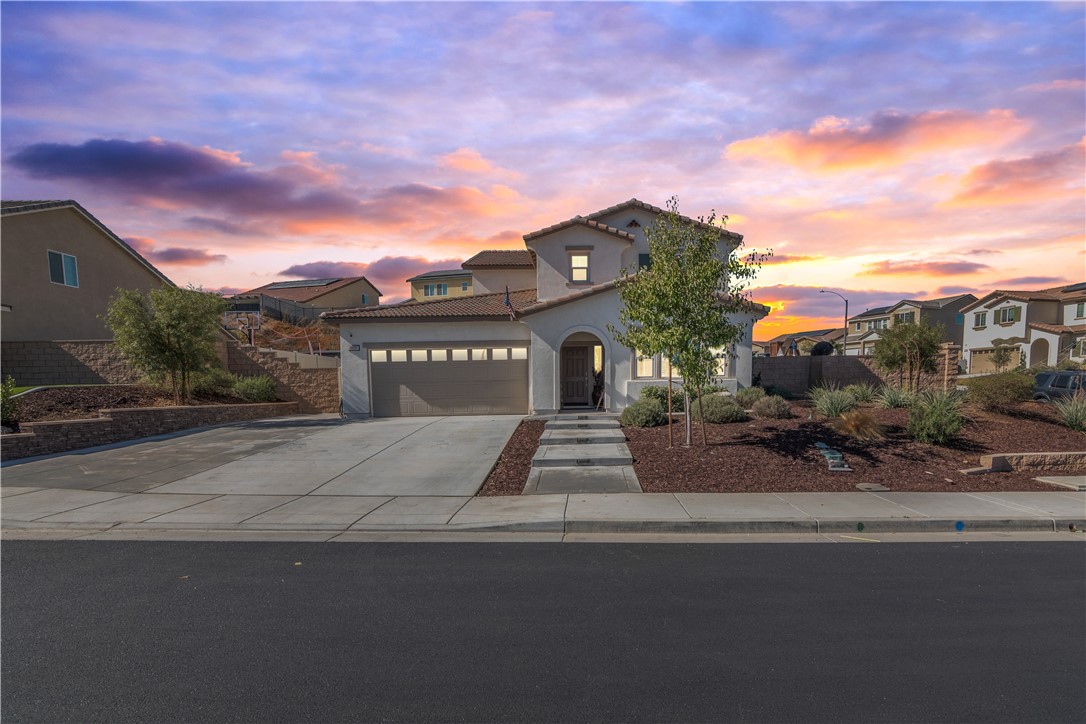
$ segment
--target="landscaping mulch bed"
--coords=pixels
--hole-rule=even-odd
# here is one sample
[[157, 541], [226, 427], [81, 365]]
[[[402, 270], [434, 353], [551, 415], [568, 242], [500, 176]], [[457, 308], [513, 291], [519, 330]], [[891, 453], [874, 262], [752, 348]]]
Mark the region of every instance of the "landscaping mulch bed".
[[520, 423], [504, 449], [495, 467], [491, 472], [478, 494], [482, 496], [494, 496], [517, 495], [522, 493], [531, 469], [531, 461], [538, 447], [546, 422], [538, 420], [525, 420]]
[[[788, 420], [751, 420], [747, 422], [706, 425], [708, 446], [701, 446], [701, 426], [693, 424], [693, 447], [683, 447], [685, 428], [681, 416], [673, 424], [675, 447], [668, 448], [668, 426], [652, 428], [624, 428], [640, 484], [645, 492], [854, 492], [858, 483], [880, 483], [893, 491], [955, 492], [1060, 491], [1055, 487], [1032, 479], [1041, 473], [1017, 472], [967, 476], [958, 471], [979, 466], [980, 455], [1017, 452], [1057, 452], [1086, 451], [1086, 434], [1072, 430], [1058, 422], [1053, 406], [1027, 401], [1006, 415], [967, 408], [969, 420], [956, 442], [946, 447], [916, 442], [906, 432], [908, 410], [861, 406], [883, 427], [884, 440], [866, 443], [835, 432], [827, 420], [819, 418], [807, 401], [791, 402], [796, 417]], [[523, 491], [545, 422], [525, 421], [517, 428], [479, 495], [517, 495]], [[831, 472], [814, 443], [823, 442], [842, 453], [852, 472]]]
[[[30, 422], [97, 418], [100, 409], [174, 406], [172, 394], [149, 386], [139, 385], [99, 385], [97, 386], [55, 387], [31, 391], [18, 397], [20, 423]], [[246, 403], [243, 399], [228, 395], [192, 395], [188, 404], [205, 405]]]

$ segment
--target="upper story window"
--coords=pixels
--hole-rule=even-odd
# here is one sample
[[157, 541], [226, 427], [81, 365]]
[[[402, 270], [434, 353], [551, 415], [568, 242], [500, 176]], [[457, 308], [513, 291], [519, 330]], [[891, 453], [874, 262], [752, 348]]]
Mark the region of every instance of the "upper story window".
[[882, 318], [883, 319], [872, 320], [867, 322], [867, 330], [874, 330], [883, 329], [888, 326], [888, 319]]
[[52, 251], [48, 251], [48, 260], [50, 279], [52, 283], [73, 287], [79, 287], [76, 256]]
[[998, 324], [1010, 324], [1021, 320], [1021, 306], [1013, 306], [995, 310], [995, 322]]
[[639, 261], [638, 262], [639, 269], [644, 269], [646, 270], [651, 269], [651, 254], [639, 254], [638, 257]]
[[1075, 314], [1076, 318], [1081, 318], [1086, 317], [1086, 302], [1077, 302]]
[[424, 297], [443, 296], [448, 296], [448, 285], [445, 283], [438, 283], [436, 284], [426, 284], [424, 287]]
[[987, 312], [978, 312], [974, 314], [974, 321], [973, 326], [976, 328], [982, 328], [986, 326]]
[[589, 266], [589, 252], [586, 251], [582, 252], [574, 252], [569, 254], [570, 266], [570, 273], [569, 278], [572, 283], [590, 283]]
[[469, 282], [465, 280], [461, 282], [461, 291], [466, 293], [469, 289]]
[[361, 302], [364, 306], [368, 304], [368, 294], [363, 293], [362, 296]]
[[855, 323], [854, 327], [855, 331], [861, 331], [863, 322], [855, 322]]
[[915, 311], [908, 311], [910, 312], [896, 313], [894, 316], [895, 323], [911, 323], [915, 322]]

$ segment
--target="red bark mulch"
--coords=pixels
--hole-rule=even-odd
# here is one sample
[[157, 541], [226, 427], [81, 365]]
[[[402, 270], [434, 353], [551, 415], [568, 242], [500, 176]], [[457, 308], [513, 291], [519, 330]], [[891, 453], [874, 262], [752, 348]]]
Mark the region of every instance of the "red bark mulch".
[[[811, 414], [809, 401], [791, 403], [797, 418], [706, 425], [708, 446], [701, 446], [701, 426], [693, 424], [693, 447], [682, 447], [685, 437], [684, 421], [678, 417], [673, 426], [676, 446], [669, 449], [667, 427], [624, 429], [640, 484], [645, 492], [854, 492], [858, 483], [880, 483], [893, 491], [957, 492], [1058, 491], [1056, 487], [1034, 480], [1038, 473], [1017, 472], [967, 476], [958, 471], [979, 466], [980, 455], [1017, 452], [1055, 452], [1086, 451], [1086, 435], [1060, 424], [1052, 406], [1028, 401], [1006, 415], [966, 409], [969, 421], [956, 441], [945, 447], [916, 442], [906, 432], [908, 410], [862, 406], [883, 427], [884, 440], [866, 443], [835, 432], [828, 421]], [[525, 420], [516, 431], [479, 495], [514, 495], [522, 492], [544, 423]], [[814, 442], [823, 442], [842, 453], [852, 472], [831, 472]]]

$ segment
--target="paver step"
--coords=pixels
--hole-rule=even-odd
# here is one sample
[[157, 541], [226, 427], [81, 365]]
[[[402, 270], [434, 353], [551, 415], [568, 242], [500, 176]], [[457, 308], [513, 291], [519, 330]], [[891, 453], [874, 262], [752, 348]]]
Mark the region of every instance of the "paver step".
[[546, 430], [616, 430], [620, 428], [620, 423], [616, 420], [611, 420], [602, 419], [598, 420], [554, 420], [546, 422], [545, 427]]
[[626, 443], [626, 438], [620, 429], [586, 429], [582, 430], [570, 429], [559, 429], [557, 430], [545, 430], [539, 440], [539, 445], [579, 445], [613, 443]]
[[632, 457], [626, 444], [605, 443], [607, 444], [556, 445], [540, 445], [533, 457], [532, 467], [574, 467], [628, 465], [632, 465]]
[[608, 466], [606, 467], [550, 467], [536, 468], [531, 471], [523, 494], [618, 493], [641, 493], [642, 489], [632, 466]]

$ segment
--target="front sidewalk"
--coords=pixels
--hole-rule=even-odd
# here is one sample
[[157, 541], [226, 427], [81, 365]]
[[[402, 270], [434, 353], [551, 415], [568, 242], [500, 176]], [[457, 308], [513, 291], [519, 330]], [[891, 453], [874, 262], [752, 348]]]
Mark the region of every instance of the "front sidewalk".
[[936, 493], [572, 494], [497, 497], [434, 496], [359, 496], [132, 493], [6, 486], [3, 491], [2, 520], [3, 538], [81, 538], [106, 531], [150, 539], [182, 531], [237, 532], [254, 539], [288, 532], [313, 534], [312, 538], [325, 540], [346, 532], [442, 533], [665, 534], [840, 534], [1012, 532], [1063, 532], [1086, 529], [1086, 492]]

